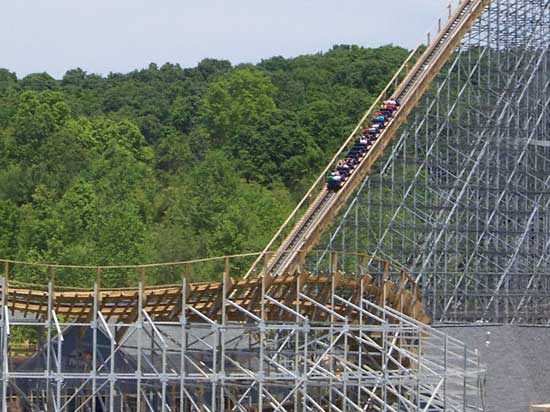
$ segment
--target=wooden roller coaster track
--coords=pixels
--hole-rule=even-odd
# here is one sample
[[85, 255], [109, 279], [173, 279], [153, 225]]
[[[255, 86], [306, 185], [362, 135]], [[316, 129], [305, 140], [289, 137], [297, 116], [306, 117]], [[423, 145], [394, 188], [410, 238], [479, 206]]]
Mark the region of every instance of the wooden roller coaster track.
[[[323, 276], [306, 273], [291, 275], [256, 277], [248, 279], [233, 279], [229, 274], [229, 257], [220, 257], [226, 262], [224, 274], [218, 282], [190, 282], [189, 262], [180, 262], [174, 264], [185, 268], [181, 284], [146, 286], [141, 281], [139, 287], [101, 289], [96, 285], [95, 289], [59, 287], [54, 287], [51, 280], [49, 286], [25, 285], [4, 278], [5, 286], [9, 281], [9, 286], [2, 288], [2, 297], [4, 304], [13, 317], [46, 320], [52, 310], [64, 321], [78, 323], [89, 322], [95, 308], [109, 321], [126, 325], [136, 321], [142, 307], [154, 321], [179, 321], [183, 307], [187, 307], [186, 316], [189, 321], [200, 321], [206, 318], [213, 320], [221, 318], [223, 295], [245, 311], [238, 310], [234, 307], [225, 307], [225, 315], [228, 320], [241, 321], [250, 320], [246, 312], [260, 316], [260, 303], [262, 294], [271, 297], [264, 305], [265, 320], [284, 320], [290, 316], [283, 306], [293, 308], [311, 321], [327, 321], [327, 313], [319, 310], [311, 300], [300, 299], [301, 293], [306, 293], [309, 298], [325, 305], [334, 288], [353, 302], [365, 296], [381, 306], [390, 306], [418, 320], [425, 322], [429, 320], [424, 312], [421, 297], [415, 283], [405, 270], [387, 261], [378, 259], [381, 272], [373, 275], [366, 273], [347, 275], [339, 270]], [[357, 314], [347, 306], [333, 304], [333, 310], [352, 321]], [[143, 269], [160, 267], [156, 265], [109, 267], [110, 269], [125, 268]], [[87, 267], [71, 266], [71, 268], [102, 269], [106, 267]], [[362, 262], [376, 257], [361, 255]], [[56, 265], [43, 265], [55, 272]], [[3, 261], [6, 269], [11, 261]]]
[[[264, 256], [279, 243], [277, 251], [270, 257], [267, 272], [276, 276], [285, 273], [294, 273], [302, 263], [305, 256], [318, 243], [323, 232], [329, 227], [352, 194], [356, 190], [392, 140], [411, 112], [473, 24], [481, 15], [492, 0], [463, 0], [434, 40], [417, 60], [414, 66], [408, 71], [409, 63], [417, 54], [418, 48], [413, 51], [359, 122], [356, 127], [298, 205], [265, 248]], [[324, 179], [328, 172], [335, 169], [335, 165], [356, 137], [358, 133], [367, 123], [371, 116], [385, 99], [399, 100], [402, 106], [395, 114], [358, 166], [344, 183], [338, 193], [327, 190]], [[262, 258], [261, 255], [252, 266], [245, 277], [249, 278]], [[398, 84], [399, 79], [404, 76], [403, 80]]]
[[[315, 302], [331, 306], [332, 310], [352, 319], [356, 314], [346, 306], [327, 301], [334, 288], [338, 288], [352, 301], [366, 295], [374, 302], [391, 306], [425, 323], [429, 319], [423, 311], [421, 298], [414, 282], [404, 270], [399, 269], [397, 278], [389, 276], [391, 262], [385, 262], [383, 275], [377, 277], [366, 274], [347, 276], [337, 271], [325, 276], [312, 275], [299, 270], [306, 254], [310, 252], [346, 202], [382, 154], [410, 113], [472, 25], [491, 1], [487, 0], [463, 0], [431, 45], [429, 45], [409, 71], [409, 64], [420, 49], [414, 50], [367, 112], [293, 212], [256, 260], [243, 279], [233, 280], [226, 269], [222, 281], [199, 283], [192, 283], [184, 276], [182, 284], [150, 287], [141, 283], [137, 288], [101, 289], [97, 285], [95, 289], [70, 289], [35, 286], [22, 286], [8, 281], [10, 261], [3, 261], [5, 269], [2, 291], [2, 303], [14, 316], [47, 319], [52, 310], [66, 321], [89, 322], [95, 308], [106, 318], [124, 324], [136, 321], [141, 308], [157, 321], [180, 319], [183, 307], [189, 308], [189, 320], [200, 320], [201, 316], [212, 320], [221, 317], [224, 295], [249, 314], [260, 314], [260, 296], [269, 295], [271, 300], [263, 302], [262, 312], [271, 320], [282, 320], [289, 316], [281, 307], [292, 307], [311, 320], [326, 320], [327, 313], [319, 310]], [[330, 171], [381, 102], [387, 97], [401, 101], [401, 106], [359, 165], [337, 193], [330, 192], [325, 188], [324, 177]], [[233, 307], [223, 308], [224, 314], [231, 320], [247, 321], [249, 315]], [[263, 259], [265, 263], [262, 277], [252, 276]], [[306, 291], [310, 300], [301, 300], [302, 291]], [[268, 252], [282, 240], [276, 252]], [[144, 265], [140, 268], [150, 267], [155, 265]]]

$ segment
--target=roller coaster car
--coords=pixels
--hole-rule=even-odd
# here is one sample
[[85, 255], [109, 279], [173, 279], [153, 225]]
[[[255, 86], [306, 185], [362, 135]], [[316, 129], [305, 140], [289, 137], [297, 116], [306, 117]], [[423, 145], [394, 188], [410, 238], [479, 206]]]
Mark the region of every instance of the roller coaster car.
[[365, 153], [365, 150], [362, 148], [355, 148], [355, 147], [351, 149], [350, 150], [347, 155], [348, 158], [358, 158], [362, 157]]
[[339, 190], [344, 180], [344, 177], [338, 172], [331, 172], [327, 177], [327, 189], [331, 191], [335, 192]]
[[346, 164], [347, 165], [339, 165], [336, 169], [339, 173], [340, 175], [344, 177], [348, 175], [349, 175], [350, 171], [350, 167]]
[[377, 136], [383, 129], [400, 106], [398, 101], [384, 101], [380, 110], [375, 115], [368, 127], [363, 128], [361, 135], [369, 141], [365, 142], [358, 140], [348, 152], [345, 160], [346, 166], [341, 164], [336, 168], [336, 172], [330, 173], [327, 177], [327, 186], [328, 190], [335, 192], [339, 190], [346, 179], [350, 175], [352, 170], [359, 164], [360, 160], [368, 151], [370, 144], [377, 139]]
[[362, 156], [348, 156], [347, 158], [346, 156], [346, 161], [352, 170], [353, 169], [358, 165], [360, 161]]
[[341, 188], [342, 182], [340, 179], [339, 181], [333, 180], [328, 180], [327, 185], [328, 190], [331, 191], [336, 192]]

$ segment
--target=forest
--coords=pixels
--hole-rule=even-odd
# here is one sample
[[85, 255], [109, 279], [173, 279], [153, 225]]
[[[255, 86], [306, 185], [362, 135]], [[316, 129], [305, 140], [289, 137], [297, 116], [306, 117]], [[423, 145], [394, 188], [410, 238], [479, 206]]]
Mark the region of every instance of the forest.
[[151, 65], [145, 69], [102, 76], [75, 69], [67, 71], [60, 80], [45, 73], [36, 73], [19, 78], [7, 68], [0, 71], [0, 258], [26, 261], [100, 265], [173, 261], [261, 250], [385, 84], [408, 54], [408, 50], [391, 45], [375, 48], [339, 44], [326, 52], [292, 58], [273, 57], [256, 64], [233, 65], [225, 60], [204, 59], [194, 68], [183, 68], [176, 64]]

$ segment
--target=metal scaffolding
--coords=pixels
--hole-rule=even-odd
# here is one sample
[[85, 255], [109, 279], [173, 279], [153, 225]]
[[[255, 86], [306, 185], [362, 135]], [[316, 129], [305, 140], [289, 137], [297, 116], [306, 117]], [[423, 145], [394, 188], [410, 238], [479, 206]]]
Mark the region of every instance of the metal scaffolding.
[[[105, 412], [144, 411], [214, 412], [219, 411], [391, 411], [483, 411], [484, 371], [477, 355], [459, 341], [427, 325], [426, 307], [436, 322], [485, 322], [550, 323], [550, 219], [547, 212], [550, 200], [550, 1], [542, 0], [465, 1], [438, 34], [424, 64], [417, 64], [407, 89], [416, 101], [429, 83], [426, 76], [437, 72], [456, 44], [487, 4], [491, 4], [465, 37], [383, 159], [363, 183], [331, 232], [324, 235], [326, 248], [306, 256], [318, 239], [302, 241], [329, 226], [316, 218], [292, 240], [292, 272], [270, 270], [271, 243], [260, 253], [239, 256], [256, 259], [245, 279], [230, 279], [230, 256], [211, 264], [200, 275], [212, 280], [223, 266], [223, 277], [209, 282], [191, 283], [190, 262], [118, 267], [34, 265], [4, 260], [0, 317], [1, 411]], [[90, 289], [55, 283], [61, 279], [89, 279], [89, 275], [74, 276], [74, 270], [94, 271], [97, 280]], [[17, 283], [15, 266], [29, 270], [48, 287]], [[146, 287], [146, 270], [155, 271], [156, 278], [180, 283]], [[125, 281], [136, 279], [136, 288], [111, 289], [123, 272]], [[22, 342], [36, 343], [35, 351], [23, 355], [13, 349]], [[284, 229], [301, 215], [294, 212], [275, 237], [288, 234]], [[378, 145], [370, 167], [385, 148]], [[412, 106], [400, 108], [403, 122]], [[394, 134], [403, 123], [396, 123], [387, 130]], [[326, 191], [322, 178], [313, 186]], [[335, 212], [346, 201], [335, 201]], [[65, 269], [70, 276], [58, 276]]]
[[[550, 3], [546, 0], [494, 0], [463, 40], [451, 60], [442, 71], [379, 166], [364, 182], [330, 234], [325, 236], [326, 249], [347, 251], [366, 250], [404, 264], [419, 281], [434, 322], [509, 322], [527, 324], [550, 324], [550, 108]], [[356, 270], [357, 260], [343, 255], [339, 265], [347, 270]], [[308, 263], [312, 269], [317, 265], [314, 257]]]
[[[482, 398], [484, 371], [476, 353], [469, 350], [459, 341], [420, 322], [422, 305], [416, 294], [416, 286], [402, 269], [383, 261], [373, 266], [364, 266], [360, 273], [346, 276], [335, 268], [328, 275], [303, 273], [296, 276], [266, 277], [235, 281], [229, 277], [229, 259], [225, 258], [225, 275], [217, 282], [189, 283], [189, 265], [176, 266], [178, 273], [186, 272], [179, 285], [149, 287], [144, 285], [145, 269], [140, 267], [141, 280], [137, 288], [103, 289], [97, 279], [92, 291], [56, 286], [53, 275], [62, 271], [62, 267], [45, 267], [53, 276], [46, 289], [17, 283], [15, 264], [4, 266], [11, 277], [2, 279], [2, 305], [0, 329], [1, 385], [2, 411], [49, 411], [66, 412], [89, 411], [201, 411], [478, 411], [483, 409]], [[24, 338], [37, 342], [37, 350], [22, 357], [14, 354], [13, 347]], [[376, 260], [362, 255], [361, 261]], [[32, 268], [19, 264], [24, 272]], [[98, 275], [108, 269], [97, 268]]]

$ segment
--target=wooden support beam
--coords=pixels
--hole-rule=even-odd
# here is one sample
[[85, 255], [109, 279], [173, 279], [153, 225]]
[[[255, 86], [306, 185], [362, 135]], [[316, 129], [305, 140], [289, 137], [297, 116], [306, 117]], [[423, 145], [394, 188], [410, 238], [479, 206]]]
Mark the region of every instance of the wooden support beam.
[[331, 273], [335, 273], [338, 269], [338, 252], [334, 251], [332, 251], [331, 254], [331, 258], [330, 271]]
[[9, 300], [9, 262], [5, 261], [4, 264], [4, 281], [2, 293], [2, 304], [7, 307]]
[[360, 275], [362, 276], [366, 274], [367, 257], [365, 254], [361, 254], [360, 257]]
[[269, 252], [265, 252], [263, 259], [263, 272], [264, 274], [268, 273], [269, 265], [269, 263], [273, 255], [273, 253], [268, 251]]

